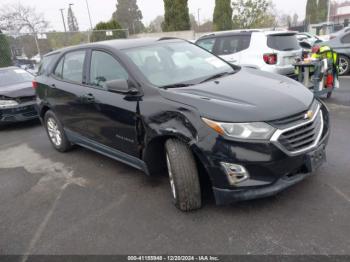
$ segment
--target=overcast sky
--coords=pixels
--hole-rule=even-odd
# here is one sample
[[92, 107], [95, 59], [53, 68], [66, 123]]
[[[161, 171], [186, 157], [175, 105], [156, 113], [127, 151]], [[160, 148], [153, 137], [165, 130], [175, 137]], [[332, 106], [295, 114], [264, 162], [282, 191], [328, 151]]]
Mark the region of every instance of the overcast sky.
[[[63, 26], [59, 8], [65, 8], [65, 20], [68, 6], [69, 3], [74, 3], [73, 10], [77, 18], [80, 30], [85, 30], [89, 28], [89, 21], [85, 0], [29, 0], [0, 0], [0, 8], [6, 8], [6, 4], [16, 3], [20, 2], [26, 5], [34, 6], [38, 12], [42, 12], [47, 20], [50, 22], [50, 28], [59, 31], [63, 31]], [[101, 21], [105, 21], [111, 18], [111, 15], [115, 8], [117, 0], [88, 0], [90, 8], [93, 25]], [[158, 15], [162, 15], [164, 12], [163, 0], [137, 0], [138, 4], [143, 14], [144, 19], [143, 20], [146, 25]], [[272, 0], [275, 5], [277, 10], [292, 15], [296, 12], [301, 20], [305, 15], [305, 10], [306, 0]], [[194, 13], [197, 19], [197, 11], [200, 7], [200, 18], [201, 22], [212, 18], [213, 8], [214, 10], [215, 0], [189, 0], [189, 5], [190, 13]]]

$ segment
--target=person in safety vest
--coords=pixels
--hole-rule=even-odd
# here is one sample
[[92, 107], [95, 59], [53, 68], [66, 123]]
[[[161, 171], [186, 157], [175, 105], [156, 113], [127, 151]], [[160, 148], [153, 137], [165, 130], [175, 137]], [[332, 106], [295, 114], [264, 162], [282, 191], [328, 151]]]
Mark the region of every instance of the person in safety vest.
[[323, 84], [323, 77], [325, 77], [325, 86], [328, 88], [338, 87], [339, 83], [338, 79], [339, 65], [339, 60], [338, 55], [333, 49], [328, 46], [317, 46], [317, 45], [312, 48], [312, 53], [311, 58], [320, 62], [315, 66], [313, 78], [314, 85], [315, 87], [319, 86], [321, 81]]

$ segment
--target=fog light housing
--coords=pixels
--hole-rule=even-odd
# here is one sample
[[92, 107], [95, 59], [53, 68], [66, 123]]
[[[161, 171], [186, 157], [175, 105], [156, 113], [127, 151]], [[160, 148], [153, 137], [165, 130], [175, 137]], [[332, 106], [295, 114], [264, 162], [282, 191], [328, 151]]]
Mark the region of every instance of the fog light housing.
[[236, 185], [248, 179], [249, 179], [249, 174], [245, 167], [244, 167], [240, 165], [229, 163], [221, 162], [222, 167], [223, 167], [228, 179], [229, 183], [232, 185]]

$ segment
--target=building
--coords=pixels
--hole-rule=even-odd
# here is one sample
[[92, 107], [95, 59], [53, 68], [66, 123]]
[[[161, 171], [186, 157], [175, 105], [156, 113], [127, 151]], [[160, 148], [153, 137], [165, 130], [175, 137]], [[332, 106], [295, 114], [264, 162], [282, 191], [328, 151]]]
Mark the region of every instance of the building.
[[331, 14], [331, 21], [332, 21], [336, 24], [344, 24], [344, 26], [348, 26], [349, 25], [350, 17], [350, 1], [346, 1], [344, 2], [339, 4], [334, 2], [332, 3]]

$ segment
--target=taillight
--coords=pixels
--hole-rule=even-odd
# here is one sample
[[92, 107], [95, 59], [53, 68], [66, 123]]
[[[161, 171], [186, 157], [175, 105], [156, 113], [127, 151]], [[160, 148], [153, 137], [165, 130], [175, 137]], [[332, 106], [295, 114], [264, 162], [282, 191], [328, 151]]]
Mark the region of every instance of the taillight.
[[32, 87], [33, 89], [37, 89], [39, 85], [37, 84], [39, 83], [33, 80], [32, 83]]
[[277, 54], [265, 54], [264, 53], [263, 58], [266, 64], [272, 65], [277, 64]]

